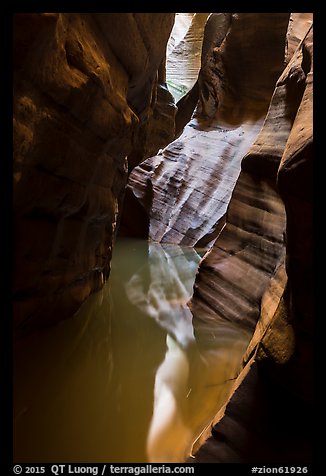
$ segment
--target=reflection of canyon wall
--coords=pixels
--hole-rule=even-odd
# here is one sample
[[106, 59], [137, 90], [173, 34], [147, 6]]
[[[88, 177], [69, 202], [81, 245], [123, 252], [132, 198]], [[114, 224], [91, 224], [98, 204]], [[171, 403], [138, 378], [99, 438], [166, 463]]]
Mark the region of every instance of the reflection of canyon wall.
[[187, 303], [191, 299], [195, 276], [200, 259], [200, 257], [194, 249], [183, 249], [177, 246], [163, 245], [156, 243], [149, 243], [149, 278], [144, 283], [144, 277], [141, 272], [135, 273], [125, 285], [127, 295], [129, 300], [145, 314], [151, 317], [175, 339], [181, 347], [186, 347], [193, 342], [192, 315]]
[[[211, 324], [208, 340], [198, 336], [194, 340], [192, 314], [187, 304], [192, 294], [193, 285], [200, 258], [196, 251], [191, 248], [155, 243], [148, 243], [148, 261], [139, 261], [139, 267], [132, 273], [129, 266], [124, 266], [122, 241], [116, 245], [114, 259], [114, 272], [111, 283], [115, 289], [120, 289], [121, 298], [113, 303], [116, 309], [126, 308], [123, 314], [128, 315], [126, 300], [135, 308], [128, 320], [139, 322], [145, 319], [157, 323], [159, 327], [167, 332], [165, 357], [155, 373], [154, 399], [153, 413], [148, 430], [146, 448], [149, 462], [181, 462], [189, 456], [193, 442], [215, 415], [216, 405], [224, 404], [228, 396], [233, 381], [238, 374], [242, 358], [253, 331], [247, 330], [231, 322], [214, 320]], [[140, 241], [136, 253], [146, 246]], [[124, 276], [122, 281], [116, 276]]]
[[235, 326], [216, 323], [214, 327], [215, 337], [214, 346], [210, 341], [204, 346], [202, 341], [200, 351], [195, 345], [184, 350], [171, 336], [167, 334], [167, 348], [164, 360], [158, 368], [155, 376], [154, 399], [153, 413], [147, 439], [147, 453], [149, 462], [182, 462], [190, 455], [193, 442], [215, 415], [217, 405], [223, 405], [227, 399], [233, 382], [238, 373], [243, 354], [250, 338], [251, 333], [244, 332]]
[[[130, 304], [124, 289], [125, 279], [129, 279], [147, 260], [147, 243], [142, 243], [135, 253], [127, 253], [123, 248], [122, 255], [128, 254], [128, 264], [121, 273], [112, 273], [116, 277], [107, 283], [102, 290], [92, 295], [72, 318], [61, 321], [56, 326], [29, 334], [16, 341], [14, 360], [14, 458], [16, 463], [29, 462], [60, 463], [64, 460], [72, 462], [146, 462], [146, 440], [153, 409], [153, 388], [156, 369], [164, 357], [166, 345], [166, 334], [154, 321]], [[123, 260], [119, 260], [117, 265], [118, 271]]]
[[128, 13], [32, 13], [14, 15], [14, 173], [15, 264], [14, 279], [16, 325], [37, 319], [49, 320], [70, 315], [92, 291], [100, 288], [109, 273], [112, 245], [123, 197], [127, 174], [126, 156], [131, 155], [131, 162], [138, 160], [139, 152], [152, 154], [170, 141], [174, 133], [174, 108], [172, 97], [164, 85], [165, 48], [174, 22], [174, 14]]

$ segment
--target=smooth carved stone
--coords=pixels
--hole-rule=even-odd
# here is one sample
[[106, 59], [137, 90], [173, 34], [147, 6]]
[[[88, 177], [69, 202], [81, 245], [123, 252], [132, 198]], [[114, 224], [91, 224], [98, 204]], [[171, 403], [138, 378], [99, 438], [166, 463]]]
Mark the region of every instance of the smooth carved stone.
[[[298, 49], [294, 57], [304, 72], [304, 81], [305, 87], [299, 107], [284, 152], [278, 172], [278, 186], [286, 208], [287, 216], [286, 238], [287, 244], [287, 264], [286, 268], [289, 279], [289, 289], [285, 298], [288, 321], [292, 321], [295, 333], [296, 346], [292, 361], [287, 371], [292, 377], [289, 386], [296, 395], [311, 403], [314, 398], [314, 356], [314, 345], [313, 341], [314, 329], [314, 260], [313, 256], [314, 242], [314, 226], [313, 213], [314, 209], [313, 164], [313, 31], [311, 27]], [[287, 375], [284, 380], [288, 381]]]
[[260, 180], [245, 172], [241, 172], [229, 205], [225, 225], [212, 248], [202, 260], [195, 284], [192, 306], [195, 334], [199, 339], [210, 338], [210, 326], [214, 327], [215, 322], [234, 322], [253, 331], [259, 318], [261, 298], [269, 284], [271, 277], [280, 261], [285, 255], [283, 236], [285, 228], [285, 212], [283, 204], [271, 180]]
[[[261, 309], [260, 304], [263, 294], [268, 287], [276, 269], [284, 258], [285, 249], [284, 236], [286, 219], [284, 206], [276, 186], [277, 173], [285, 149], [287, 150], [289, 141], [298, 120], [298, 111], [305, 87], [303, 57], [299, 49], [286, 67], [277, 83], [262, 130], [242, 162], [242, 170], [236, 185], [227, 211], [226, 222], [212, 249], [202, 261], [196, 283], [192, 307], [194, 315], [194, 322], [200, 328], [214, 319], [238, 320], [254, 328], [261, 319]], [[300, 122], [301, 128], [307, 123], [304, 133], [310, 135], [312, 122], [310, 115], [306, 120]], [[211, 314], [211, 319], [205, 316]]]
[[[109, 274], [112, 245], [116, 230], [127, 178], [126, 156], [144, 139], [136, 137], [141, 132], [145, 138], [151, 115], [155, 109], [157, 96], [160, 110], [164, 109], [164, 103], [173, 101], [170, 95], [161, 93], [161, 84], [158, 71], [165, 57], [165, 50], [174, 20], [174, 14], [154, 14], [66, 13], [36, 14], [15, 14], [14, 21], [14, 222], [15, 229], [14, 310], [15, 326], [37, 322], [47, 323], [71, 315], [92, 291], [99, 289]], [[153, 153], [174, 134], [174, 107], [168, 107], [165, 118], [171, 111], [172, 121], [165, 120], [166, 137], [157, 141], [155, 134], [161, 131], [158, 126], [149, 126], [153, 144], [146, 143]]]
[[300, 42], [301, 42], [306, 35], [313, 22], [313, 13], [291, 13], [287, 35], [286, 61], [288, 63], [291, 59]]
[[188, 31], [191, 25], [193, 19], [194, 13], [175, 13], [175, 21], [171, 33], [167, 46], [167, 55], [168, 57], [177, 46], [184, 38]]
[[[172, 49], [170, 45], [170, 51], [167, 57], [167, 83], [170, 89], [177, 101], [189, 91], [196, 82], [201, 65], [201, 52], [203, 40], [204, 27], [209, 13], [194, 13], [191, 19], [191, 22], [186, 33], [180, 41]], [[176, 22], [175, 30], [185, 30], [178, 25], [179, 21], [179, 15], [177, 14], [175, 24]], [[189, 22], [183, 21], [184, 26]], [[183, 16], [180, 20], [186, 20]]]
[[150, 215], [149, 238], [155, 241], [193, 246], [197, 244], [203, 246], [213, 241], [218, 231], [218, 222], [224, 216], [234, 186], [239, 174], [241, 159], [247, 151], [260, 129], [263, 121], [247, 124], [243, 123], [237, 127], [223, 126], [219, 123], [209, 126], [203, 131], [195, 118], [186, 128], [181, 138], [171, 144], [160, 154], [143, 162], [140, 166], [136, 167], [130, 176], [128, 186]]
[[[212, 94], [210, 90], [207, 86], [206, 82], [218, 83], [221, 79], [216, 74], [216, 69], [214, 69], [214, 62], [213, 49], [220, 46], [224, 40], [230, 28], [232, 15], [231, 13], [211, 13], [208, 18], [204, 29], [201, 53], [201, 67], [196, 82], [190, 91], [177, 102], [177, 106], [178, 110], [176, 114], [175, 123], [175, 138], [178, 138], [182, 132], [186, 124], [190, 121], [195, 110], [197, 116], [206, 115], [208, 110], [211, 109], [211, 116], [214, 116], [218, 103], [216, 95]], [[214, 70], [214, 74], [210, 70], [210, 65]], [[215, 87], [216, 91], [219, 89]]]
[[128, 165], [129, 173], [142, 161], [156, 153], [157, 151], [173, 141], [175, 133], [175, 117], [177, 109], [172, 95], [166, 85], [166, 79], [165, 56], [158, 70], [157, 78], [154, 83], [156, 93], [152, 98], [150, 106], [148, 110], [147, 119], [142, 121], [136, 128], [133, 138], [133, 147], [132, 151], [128, 156]]
[[287, 464], [306, 466], [314, 462], [312, 441], [313, 427], [312, 418], [298, 418], [299, 414], [306, 415], [313, 411], [312, 407], [306, 405], [302, 402], [293, 400], [293, 396], [287, 393], [277, 385], [268, 381], [264, 375], [266, 368], [252, 360], [234, 386], [232, 396], [223, 410], [224, 414], [221, 420], [211, 427], [211, 434], [204, 445], [189, 459], [187, 463], [245, 463], [256, 466]]
[[[240, 285], [247, 280], [245, 292], [256, 297], [256, 314], [257, 324], [251, 341], [244, 356], [242, 368], [226, 405], [218, 411], [210, 426], [208, 426], [194, 446], [195, 455], [194, 462], [256, 462], [290, 461], [307, 464], [312, 458], [311, 424], [308, 419], [298, 421], [298, 412], [312, 412], [313, 396], [313, 241], [312, 213], [313, 207], [313, 177], [312, 56], [312, 27], [297, 48], [278, 81], [262, 131], [243, 161], [243, 167], [228, 209], [226, 223], [213, 248], [202, 261], [197, 278], [196, 290], [192, 305], [195, 336], [211, 339], [210, 331], [223, 316], [234, 318], [229, 308], [239, 312], [239, 322], [246, 323], [252, 315], [252, 309], [239, 306], [238, 293], [243, 299], [246, 295]], [[239, 202], [244, 202], [247, 194], [251, 205], [251, 213], [239, 213], [239, 220], [243, 222], [243, 228], [254, 227], [260, 239], [267, 240], [269, 250], [266, 254], [260, 246], [254, 246], [255, 251], [239, 272], [232, 265], [235, 256], [246, 254], [252, 240], [243, 237], [243, 231], [233, 228], [234, 232], [230, 239], [228, 232], [236, 208], [246, 210], [246, 203], [236, 206], [239, 186], [249, 178], [255, 185], [251, 194], [245, 186]], [[253, 211], [255, 206], [271, 203], [261, 191], [268, 184], [281, 213], [272, 213], [267, 220]], [[265, 291], [252, 285], [258, 270], [266, 266]], [[222, 300], [231, 281], [233, 285], [228, 301]], [[284, 245], [281, 240], [281, 229], [285, 230], [286, 239]], [[206, 318], [206, 310], [214, 304], [211, 315]], [[283, 428], [281, 439], [279, 432], [280, 424]], [[224, 241], [229, 245], [225, 251]]]
[[[182, 135], [159, 154], [146, 160], [133, 170], [129, 179], [128, 186], [147, 212], [150, 220], [149, 236], [152, 240], [193, 246], [211, 244], [219, 233], [232, 192], [240, 172], [240, 164], [260, 131], [277, 78], [283, 68], [285, 40], [289, 14], [233, 14], [232, 19], [226, 15], [211, 16], [205, 33], [203, 49], [206, 53], [203, 69], [212, 68], [213, 63], [208, 61], [207, 56], [214, 54], [218, 61], [215, 66], [222, 65], [223, 69], [219, 73], [211, 69], [208, 75], [200, 74], [199, 89], [209, 76], [215, 75], [214, 83], [219, 82], [218, 100], [215, 105], [214, 118], [204, 119], [199, 111], [196, 117], [186, 126]], [[215, 44], [212, 39], [215, 27], [216, 31]], [[215, 45], [220, 45], [217, 52]], [[220, 29], [222, 24], [223, 36]]]
[[275, 176], [280, 164], [284, 149], [288, 139], [304, 93], [306, 85], [306, 78], [304, 58], [300, 47], [293, 55], [277, 82], [275, 90], [261, 131], [248, 153], [244, 158], [242, 162], [242, 169], [263, 176], [269, 171], [270, 176]]
[[[230, 16], [225, 16], [218, 21], [222, 24], [223, 35], [217, 34], [215, 44], [204, 64], [201, 79], [205, 86], [201, 86], [204, 103], [208, 100], [208, 94], [214, 97], [216, 103], [215, 108], [222, 117], [238, 122], [244, 116], [248, 116], [250, 111], [251, 117], [261, 117], [262, 110], [266, 111], [277, 80], [283, 68], [285, 43], [285, 39], [290, 13], [234, 13]], [[213, 117], [214, 109], [209, 112], [209, 117]]]
[[[281, 262], [272, 279], [269, 287], [262, 297], [261, 315], [254, 334], [243, 359], [243, 368], [235, 382], [228, 401], [218, 412], [210, 424], [193, 445], [193, 457], [189, 462], [197, 463], [208, 462], [232, 463], [236, 462], [257, 464], [261, 460], [264, 464], [274, 462], [289, 462], [307, 464], [312, 462], [311, 419], [298, 419], [298, 414], [312, 411], [311, 405], [294, 395], [291, 388], [291, 381], [293, 381], [293, 367], [288, 373], [288, 366], [294, 349], [297, 345], [292, 325], [289, 323], [283, 296], [287, 278], [284, 263]], [[307, 368], [296, 362], [296, 367], [306, 375]], [[279, 378], [284, 371], [283, 379]], [[279, 431], [280, 425], [283, 430]], [[270, 364], [274, 361], [275, 365]]]

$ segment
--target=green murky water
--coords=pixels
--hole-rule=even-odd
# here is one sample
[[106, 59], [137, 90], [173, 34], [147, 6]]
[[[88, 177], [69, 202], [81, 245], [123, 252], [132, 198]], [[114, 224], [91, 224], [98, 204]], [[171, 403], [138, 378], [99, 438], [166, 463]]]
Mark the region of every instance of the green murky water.
[[229, 324], [214, 329], [214, 345], [198, 344], [200, 323], [196, 322], [186, 304], [192, 295], [192, 289], [201, 255], [195, 249], [133, 240], [120, 239], [115, 246], [110, 280], [101, 291], [91, 296], [73, 318], [62, 322], [50, 329], [37, 332], [16, 342], [14, 360], [14, 462], [130, 462], [182, 462], [190, 453], [193, 443], [227, 397], [251, 335]]

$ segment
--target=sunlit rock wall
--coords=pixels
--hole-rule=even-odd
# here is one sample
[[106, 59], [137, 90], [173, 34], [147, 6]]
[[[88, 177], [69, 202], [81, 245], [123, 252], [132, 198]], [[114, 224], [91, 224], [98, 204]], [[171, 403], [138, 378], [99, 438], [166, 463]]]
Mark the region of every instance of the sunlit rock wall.
[[205, 24], [209, 14], [207, 13], [177, 13], [174, 27], [172, 31], [167, 50], [167, 83], [170, 90], [174, 95], [176, 102], [188, 92], [193, 87], [197, 80], [199, 71], [201, 67], [201, 53], [203, 41]]
[[[188, 245], [205, 245], [214, 241], [221, 227], [233, 189], [240, 173], [241, 161], [255, 140], [262, 126], [276, 82], [283, 69], [289, 13], [241, 13], [237, 14], [211, 14], [204, 31], [203, 46], [204, 60], [198, 81], [200, 104], [196, 115], [185, 128], [183, 134], [157, 155], [146, 160], [132, 171], [127, 187], [143, 206], [149, 217], [149, 237], [155, 241]], [[179, 109], [188, 105], [178, 103]]]
[[[149, 149], [152, 154], [168, 142], [174, 133], [174, 121], [165, 119], [176, 112], [171, 97], [163, 83], [166, 45], [174, 22], [174, 14], [128, 13], [31, 13], [14, 15], [14, 222], [15, 252], [14, 286], [15, 325], [38, 321], [47, 322], [70, 315], [92, 291], [99, 289], [109, 274], [111, 253], [127, 177], [127, 156], [131, 155], [134, 161], [139, 149]], [[167, 105], [167, 114], [162, 117], [160, 111]], [[160, 132], [164, 120], [164, 135]]]

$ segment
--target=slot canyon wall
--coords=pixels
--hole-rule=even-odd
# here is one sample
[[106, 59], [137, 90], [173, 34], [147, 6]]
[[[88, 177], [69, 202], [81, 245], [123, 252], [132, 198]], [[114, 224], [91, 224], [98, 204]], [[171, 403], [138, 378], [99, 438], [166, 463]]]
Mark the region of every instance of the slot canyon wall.
[[[314, 398], [313, 337], [314, 320], [313, 311], [313, 140], [313, 104], [312, 100], [313, 64], [313, 43], [312, 16], [308, 14], [292, 14], [287, 33], [286, 66], [277, 82], [262, 129], [241, 163], [241, 171], [227, 211], [226, 224], [212, 248], [203, 261], [197, 279], [192, 305], [194, 327], [199, 340], [207, 338], [216, 318], [234, 320], [239, 318], [245, 326], [253, 315], [252, 327], [255, 331], [244, 358], [242, 367], [228, 401], [198, 440], [193, 449], [196, 462], [311, 462], [313, 453], [311, 420], [302, 416], [312, 413]], [[234, 286], [229, 295], [230, 283]]]
[[14, 286], [14, 314], [15, 328], [49, 323], [72, 315], [91, 292], [98, 290], [109, 275], [111, 254], [127, 178], [127, 156], [131, 164], [154, 153], [172, 140], [174, 133], [174, 117], [176, 109], [172, 97], [164, 84], [166, 47], [174, 21], [174, 14], [120, 13], [30, 13], [14, 15], [14, 36], [13, 53], [14, 75], [14, 237], [15, 241]]

